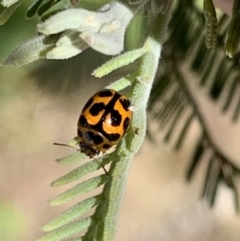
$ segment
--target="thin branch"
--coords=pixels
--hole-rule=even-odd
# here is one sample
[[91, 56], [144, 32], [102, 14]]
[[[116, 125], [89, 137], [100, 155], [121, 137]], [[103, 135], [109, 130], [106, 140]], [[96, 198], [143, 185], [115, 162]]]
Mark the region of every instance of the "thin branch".
[[175, 74], [176, 72], [177, 78], [176, 76], [176, 81], [178, 81], [179, 85], [184, 93], [186, 98], [191, 104], [193, 108], [194, 113], [197, 117], [202, 127], [203, 133], [203, 137], [204, 135], [205, 139], [217, 156], [221, 159], [230, 163], [233, 168], [237, 171], [239, 171], [239, 168], [235, 165], [233, 161], [229, 160], [231, 159], [225, 155], [217, 146], [211, 135], [211, 131], [210, 131], [206, 121], [203, 117], [202, 113], [195, 98], [188, 85], [188, 84], [183, 77], [181, 72], [176, 64], [174, 64]]

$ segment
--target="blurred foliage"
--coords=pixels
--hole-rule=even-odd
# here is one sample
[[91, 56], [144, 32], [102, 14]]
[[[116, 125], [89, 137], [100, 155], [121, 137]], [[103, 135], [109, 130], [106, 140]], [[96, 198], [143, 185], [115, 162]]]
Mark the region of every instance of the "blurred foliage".
[[18, 240], [24, 233], [27, 229], [27, 222], [25, 213], [16, 207], [12, 206], [9, 204], [0, 203], [0, 208], [1, 217], [0, 222], [0, 240], [13, 241]]
[[25, 41], [28, 38], [36, 34], [36, 29], [35, 29], [37, 21], [37, 19], [33, 19], [30, 21], [25, 18], [25, 14], [26, 10], [30, 3], [30, 1], [24, 1], [15, 12], [13, 15], [4, 25], [0, 26], [0, 39], [1, 43], [0, 52], [0, 61], [2, 62], [13, 48], [20, 43]]
[[[69, 59], [60, 61], [54, 60], [48, 60], [36, 62], [33, 64], [29, 74], [29, 77], [34, 80], [37, 85], [41, 88], [56, 94], [57, 93], [65, 93], [75, 91], [82, 85], [87, 84], [89, 77], [94, 69], [101, 65], [109, 59], [109, 57], [87, 48], [84, 52], [77, 56]], [[18, 45], [25, 40], [30, 38], [30, 36], [36, 35], [36, 28], [37, 18], [27, 19], [24, 16], [26, 11], [26, 7], [30, 7], [28, 2], [24, 2], [5, 25], [0, 26], [0, 39], [3, 35], [12, 41], [4, 41], [0, 49], [1, 62], [6, 58], [6, 54], [9, 54], [13, 47]], [[125, 46], [126, 50], [134, 49], [140, 47], [145, 37], [146, 26], [145, 19], [139, 13], [133, 20], [128, 27], [125, 38]], [[91, 10], [96, 10], [105, 3], [110, 1], [103, 0], [99, 1], [78, 1], [78, 6]], [[123, 75], [129, 71], [129, 66], [123, 70], [120, 70], [112, 75], [119, 75], [119, 72]], [[25, 29], [20, 34], [16, 35], [11, 29], [17, 30], [20, 29]]]
[[[160, 63], [159, 75], [153, 87], [149, 105], [149, 109], [152, 118], [158, 120], [160, 128], [165, 130], [165, 142], [174, 141], [176, 151], [181, 147], [193, 122], [197, 120], [202, 130], [202, 134], [197, 145], [187, 172], [187, 180], [191, 180], [197, 169], [202, 161], [206, 161], [209, 165], [206, 171], [205, 182], [203, 186], [202, 196], [206, 198], [211, 207], [214, 203], [219, 184], [223, 182], [233, 190], [236, 210], [238, 211], [239, 207], [239, 199], [236, 181], [237, 176], [240, 174], [239, 162], [238, 164], [218, 148], [216, 143], [212, 137], [206, 120], [197, 101], [196, 93], [191, 90], [191, 81], [195, 81], [200, 86], [197, 88], [203, 88], [210, 97], [209, 101], [214, 101], [216, 108], [221, 104], [222, 114], [227, 112], [230, 119], [235, 122], [239, 120], [240, 112], [239, 104], [240, 102], [238, 85], [240, 81], [239, 64], [239, 54], [236, 54], [235, 59], [229, 60], [223, 52], [224, 46], [224, 36], [226, 35], [229, 18], [225, 15], [220, 16], [218, 28], [219, 28], [218, 40], [214, 50], [208, 50], [206, 47], [206, 37], [203, 31], [204, 23], [201, 10], [193, 4], [189, 4], [185, 1], [179, 1], [170, 24], [170, 35], [163, 48], [163, 57], [164, 61]], [[194, 73], [195, 80], [191, 80], [186, 72], [186, 68], [189, 73]], [[233, 107], [233, 99], [238, 98], [238, 104]], [[181, 21], [181, 25], [175, 24]], [[210, 152], [210, 155], [204, 155]]]

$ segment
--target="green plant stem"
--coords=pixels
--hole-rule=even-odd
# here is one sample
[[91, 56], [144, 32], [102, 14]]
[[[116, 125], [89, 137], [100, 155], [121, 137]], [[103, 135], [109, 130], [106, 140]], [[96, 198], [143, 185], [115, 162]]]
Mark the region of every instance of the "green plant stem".
[[[134, 112], [132, 124], [133, 128], [132, 133], [130, 131], [119, 147], [116, 153], [121, 153], [113, 161], [109, 173], [109, 179], [104, 188], [103, 192], [106, 202], [98, 206], [95, 215], [94, 214], [96, 229], [92, 231], [92, 236], [95, 240], [110, 241], [114, 240], [117, 226], [117, 218], [121, 201], [124, 193], [128, 171], [129, 171], [134, 154], [139, 150], [145, 138], [146, 132], [146, 111], [150, 93], [157, 69], [161, 51], [161, 47], [166, 35], [166, 32], [170, 17], [170, 7], [166, 14], [160, 14], [154, 19], [150, 35], [147, 39], [144, 45], [146, 52], [141, 59], [137, 73], [136, 80], [132, 90], [132, 103], [135, 110]], [[123, 148], [128, 146], [128, 143], [130, 143], [130, 148]], [[104, 213], [104, 219], [100, 219], [103, 213]], [[135, 128], [137, 133], [133, 133]]]

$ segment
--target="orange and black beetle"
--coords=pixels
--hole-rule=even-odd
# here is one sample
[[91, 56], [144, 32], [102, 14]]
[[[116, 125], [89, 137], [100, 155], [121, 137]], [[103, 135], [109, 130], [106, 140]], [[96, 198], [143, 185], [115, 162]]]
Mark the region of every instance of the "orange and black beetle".
[[130, 102], [127, 97], [113, 90], [109, 89], [105, 89], [98, 92], [91, 97], [86, 104], [83, 109], [80, 115], [78, 123], [78, 134], [80, 150], [84, 153], [90, 157], [97, 155], [101, 152], [104, 153], [119, 142], [119, 141], [124, 135], [129, 127], [131, 120], [133, 111], [129, 110]]

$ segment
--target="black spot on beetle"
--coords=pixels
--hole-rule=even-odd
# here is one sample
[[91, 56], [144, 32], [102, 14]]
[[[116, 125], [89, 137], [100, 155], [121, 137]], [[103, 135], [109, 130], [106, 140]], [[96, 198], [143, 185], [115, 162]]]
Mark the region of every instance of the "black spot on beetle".
[[85, 105], [82, 111], [83, 112], [92, 105], [92, 104], [94, 100], [93, 96], [92, 99], [91, 97]]
[[89, 126], [87, 120], [84, 115], [81, 115], [79, 119], [79, 122], [80, 126], [84, 127], [88, 127]]
[[103, 147], [103, 148], [107, 150], [108, 149], [112, 146], [108, 144], [104, 144]]
[[104, 111], [105, 106], [104, 103], [100, 102], [102, 103], [96, 103], [92, 105], [89, 111], [92, 116], [97, 116], [103, 109]]
[[125, 133], [128, 128], [130, 123], [130, 118], [128, 117], [126, 117], [123, 124], [124, 131]]
[[125, 109], [123, 110], [129, 111], [130, 103], [131, 102], [127, 99], [121, 99], [119, 100], [122, 105], [122, 107]]
[[102, 143], [103, 142], [103, 138], [102, 137], [98, 135], [94, 135], [93, 137], [93, 141], [95, 145], [98, 145]]
[[113, 133], [115, 134], [106, 134], [107, 139], [110, 141], [116, 141], [120, 138], [120, 134], [119, 134]]
[[120, 125], [122, 120], [122, 116], [120, 115], [118, 111], [114, 110], [112, 110], [110, 114], [111, 114], [111, 125], [114, 126], [118, 126]]
[[113, 95], [112, 91], [111, 91], [107, 89], [100, 91], [98, 94], [99, 97], [109, 97], [113, 96]]

